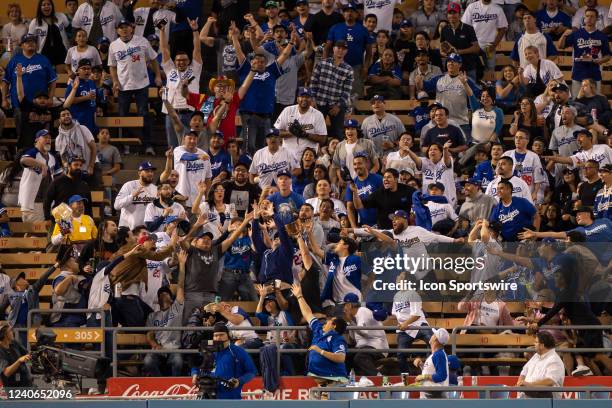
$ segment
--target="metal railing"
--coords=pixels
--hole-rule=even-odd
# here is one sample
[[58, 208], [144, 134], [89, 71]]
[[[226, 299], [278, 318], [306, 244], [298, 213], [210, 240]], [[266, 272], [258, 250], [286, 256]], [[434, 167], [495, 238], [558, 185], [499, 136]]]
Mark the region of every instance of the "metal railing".
[[316, 399], [315, 395], [322, 392], [331, 393], [337, 392], [345, 393], [378, 392], [387, 397], [379, 399], [392, 399], [392, 393], [407, 392], [405, 393], [424, 392], [447, 392], [451, 391], [462, 392], [485, 392], [485, 399], [490, 399], [492, 392], [550, 392], [554, 393], [559, 392], [584, 392], [587, 399], [591, 399], [591, 393], [596, 392], [612, 392], [612, 387], [598, 386], [570, 387], [546, 387], [540, 386], [536, 387], [514, 386], [486, 386], [390, 386], [386, 387], [374, 386], [369, 387], [353, 386], [347, 386], [341, 387], [337, 386], [323, 387], [313, 387], [309, 389], [309, 399]]
[[[156, 350], [139, 348], [127, 349], [118, 349], [117, 333], [142, 333], [150, 331], [186, 331], [193, 332], [212, 331], [213, 327], [195, 327], [191, 326], [171, 327], [105, 327], [105, 318], [102, 318], [100, 327], [103, 331], [100, 350], [100, 355], [104, 355], [105, 336], [107, 332], [112, 332], [112, 357], [113, 377], [118, 375], [118, 355], [163, 354], [173, 353], [186, 354], [199, 354], [199, 349], [160, 349]], [[521, 326], [459, 326], [452, 329], [450, 335], [452, 354], [465, 353], [506, 352], [521, 353], [529, 351], [528, 347], [517, 348], [505, 347], [496, 348], [492, 347], [481, 347], [457, 348], [457, 336], [459, 330], [507, 330], [526, 331], [529, 327]], [[308, 348], [282, 349], [280, 331], [301, 331], [308, 330], [310, 326], [252, 326], [250, 327], [235, 327], [227, 328], [231, 331], [258, 331], [275, 332], [275, 344], [277, 348], [276, 365], [276, 370], [279, 377], [281, 370], [281, 354], [302, 354], [308, 352]], [[364, 353], [373, 354], [390, 353], [394, 354], [403, 353], [426, 354], [430, 352], [429, 347], [423, 348], [408, 348], [378, 349], [348, 348], [347, 353]], [[56, 310], [36, 309], [28, 311], [27, 330], [31, 329], [31, 315], [35, 313], [102, 313], [103, 317], [106, 311], [99, 309], [60, 309]], [[595, 326], [577, 325], [567, 326], [541, 326], [540, 330], [570, 329], [589, 330], [599, 330], [612, 329], [612, 325], [599, 325]], [[389, 331], [398, 332], [398, 326], [370, 326], [366, 327], [356, 326], [348, 326], [346, 330], [355, 331], [366, 331], [375, 330], [389, 332]], [[598, 352], [612, 352], [612, 348], [571, 348], [569, 349], [555, 349], [559, 352], [575, 353]], [[409, 326], [404, 330], [434, 330], [429, 326]], [[245, 349], [249, 354], [258, 354], [260, 349]], [[28, 341], [28, 351], [30, 346]]]

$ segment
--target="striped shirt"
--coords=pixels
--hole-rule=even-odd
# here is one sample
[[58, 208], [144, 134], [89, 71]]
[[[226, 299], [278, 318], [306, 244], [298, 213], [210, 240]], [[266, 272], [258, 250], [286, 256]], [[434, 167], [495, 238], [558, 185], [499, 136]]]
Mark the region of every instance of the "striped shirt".
[[338, 104], [348, 112], [350, 111], [351, 105], [350, 97], [353, 83], [353, 68], [345, 62], [335, 65], [332, 58], [322, 60], [315, 66], [311, 82], [311, 90], [318, 106], [328, 106]]

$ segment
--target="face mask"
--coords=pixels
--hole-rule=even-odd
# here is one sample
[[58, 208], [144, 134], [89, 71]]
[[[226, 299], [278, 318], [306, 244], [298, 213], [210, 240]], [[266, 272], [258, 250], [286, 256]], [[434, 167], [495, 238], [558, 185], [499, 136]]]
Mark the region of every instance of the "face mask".
[[72, 169], [74, 170], [70, 170], [70, 175], [74, 178], [80, 178], [82, 175], [82, 170], [80, 169]]
[[103, 53], [107, 53], [109, 49], [109, 46], [105, 45], [101, 45], [99, 48], [99, 51]]

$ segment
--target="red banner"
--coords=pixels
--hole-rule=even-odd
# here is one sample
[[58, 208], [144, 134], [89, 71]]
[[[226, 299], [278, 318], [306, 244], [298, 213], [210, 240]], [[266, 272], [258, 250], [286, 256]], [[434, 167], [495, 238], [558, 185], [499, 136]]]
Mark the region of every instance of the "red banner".
[[[191, 377], [120, 377], [108, 379], [109, 396], [138, 396], [142, 397], [190, 394], [196, 394], [195, 390], [191, 383]], [[317, 385], [311, 377], [282, 377], [280, 389], [273, 393], [266, 392], [263, 399], [284, 400], [308, 400], [309, 389]], [[503, 377], [464, 377], [463, 382], [465, 386], [476, 385], [491, 385], [495, 384], [512, 386], [516, 384], [518, 377]], [[595, 385], [612, 386], [612, 377], [605, 377], [565, 377], [564, 386], [578, 386]], [[243, 392], [258, 392], [263, 390], [262, 377], [257, 377], [243, 387]], [[378, 399], [378, 393], [362, 393], [359, 399]], [[378, 386], [382, 385], [382, 377], [368, 377]], [[388, 378], [392, 384], [401, 382], [400, 376]], [[576, 397], [573, 393], [564, 393], [563, 398], [572, 399]], [[465, 398], [477, 398], [476, 393], [465, 393]], [[262, 396], [248, 396], [244, 399], [262, 399]], [[511, 393], [510, 397], [515, 398], [517, 393]], [[413, 398], [419, 398], [415, 392]], [[415, 379], [410, 378], [410, 383]]]

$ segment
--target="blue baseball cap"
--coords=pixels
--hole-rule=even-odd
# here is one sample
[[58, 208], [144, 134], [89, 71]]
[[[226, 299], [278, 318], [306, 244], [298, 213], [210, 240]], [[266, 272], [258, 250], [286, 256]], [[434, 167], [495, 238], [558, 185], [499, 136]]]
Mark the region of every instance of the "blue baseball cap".
[[433, 188], [437, 188], [443, 192], [445, 191], [445, 186], [441, 182], [437, 182], [435, 183], [430, 183], [427, 188], [428, 188], [428, 190]]
[[370, 101], [372, 103], [377, 102], [375, 101], [385, 102], [385, 100], [384, 96], [380, 95], [377, 94], [372, 97]]
[[353, 157], [356, 158], [364, 158], [368, 159], [369, 157], [366, 151], [360, 151], [356, 153], [355, 153]]
[[270, 128], [266, 133], [266, 137], [278, 137], [280, 136], [280, 132], [278, 129], [274, 128]]
[[299, 87], [297, 95], [300, 96], [306, 96], [311, 97], [312, 95], [310, 89], [305, 87]]
[[79, 195], [72, 195], [68, 200], [68, 205], [70, 205], [76, 202], [85, 201], [89, 201], [86, 199]]
[[382, 322], [386, 320], [388, 316], [388, 314], [386, 310], [384, 309], [378, 309], [373, 311], [373, 316], [376, 321]]
[[149, 161], [143, 161], [145, 162], [141, 162], [139, 166], [138, 171], [151, 170], [156, 170], [156, 167]]
[[451, 53], [448, 57], [447, 61], [452, 61], [458, 63], [462, 63], [462, 58], [459, 54], [455, 53]]
[[349, 119], [344, 122], [344, 127], [347, 128], [359, 128], [359, 124], [357, 120], [353, 119]]
[[216, 130], [212, 136], [211, 134], [211, 138], [213, 136], [218, 137], [222, 139], [224, 138], [224, 135], [222, 131], [218, 130], [217, 131]]
[[127, 25], [132, 26], [133, 24], [132, 22], [124, 18], [120, 20], [117, 26], [118, 27], [122, 27], [120, 26]]
[[36, 35], [32, 34], [24, 34], [21, 39], [20, 44], [30, 41], [38, 42], [38, 38]]
[[410, 20], [405, 19], [401, 21], [399, 26], [401, 27], [399, 28], [412, 27], [412, 24]]
[[209, 237], [212, 241], [214, 238], [214, 236], [212, 232], [208, 231], [201, 231], [197, 236], [197, 238], [201, 238], [206, 236]]
[[476, 186], [480, 186], [481, 184], [481, 183], [478, 179], [474, 178], [470, 178], [461, 182], [462, 185], [469, 184], [475, 185]]
[[344, 11], [349, 10], [357, 10], [356, 6], [352, 2], [348, 2], [347, 4], [343, 6], [342, 10]]
[[409, 215], [406, 211], [402, 210], [398, 210], [393, 213], [389, 215], [389, 219], [393, 220], [394, 218], [399, 217], [407, 220], [409, 219]]
[[36, 132], [35, 136], [35, 140], [36, 140], [41, 137], [43, 137], [51, 134], [50, 133], [47, 129], [42, 129], [37, 132]]
[[345, 303], [360, 303], [358, 295], [354, 293], [349, 293], [345, 295], [343, 301]]
[[99, 44], [107, 43], [110, 44], [110, 39], [104, 36], [103, 36], [99, 38], [98, 43]]
[[158, 41], [160, 40], [158, 35], [154, 34], [149, 34], [151, 35], [147, 36], [147, 40], [150, 41]]
[[176, 216], [171, 215], [166, 217], [165, 218], [162, 223], [163, 224], [169, 224], [173, 222], [178, 220], [179, 218]]
[[277, 178], [281, 177], [282, 176], [286, 176], [290, 178], [292, 177], [292, 175], [290, 171], [286, 169], [283, 169], [277, 173]]

